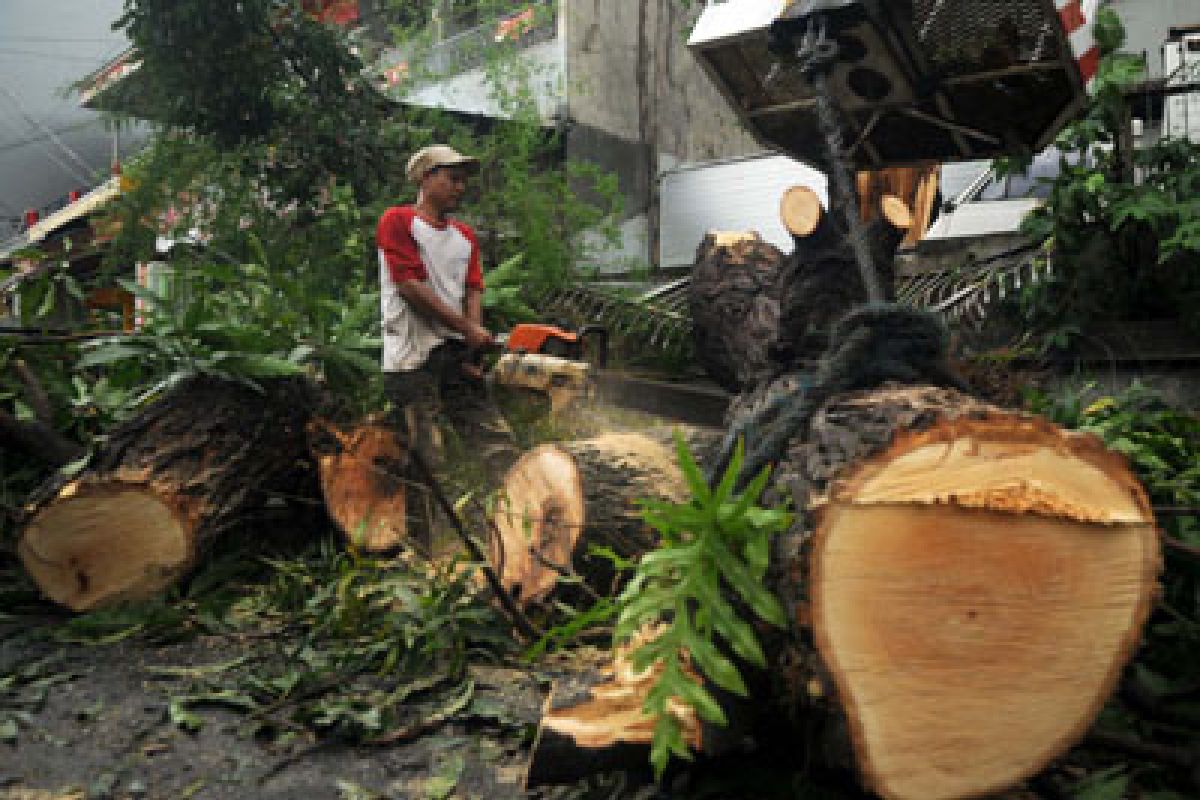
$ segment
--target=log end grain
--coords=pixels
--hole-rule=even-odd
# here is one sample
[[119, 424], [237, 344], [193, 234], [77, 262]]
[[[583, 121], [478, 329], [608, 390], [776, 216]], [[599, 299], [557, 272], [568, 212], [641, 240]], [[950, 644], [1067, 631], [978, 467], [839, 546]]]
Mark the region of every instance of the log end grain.
[[75, 611], [85, 611], [117, 602], [149, 597], [171, 584], [190, 567], [194, 551], [191, 542], [192, 521], [146, 486], [112, 486], [91, 490], [70, 483], [58, 500], [31, 519], [18, 543], [18, 555], [29, 574], [51, 600]]
[[1122, 462], [1092, 439], [1065, 432], [1043, 421], [1014, 415], [947, 421], [920, 432], [898, 436], [892, 447], [840, 480], [822, 507], [810, 561], [813, 632], [821, 658], [835, 681], [864, 781], [883, 798], [933, 800], [985, 795], [1008, 787], [1037, 772], [1079, 740], [1094, 721], [1133, 652], [1155, 596], [1160, 559], [1157, 535], [1143, 492]]
[[322, 448], [316, 457], [325, 504], [330, 516], [349, 541], [362, 551], [370, 553], [390, 552], [402, 544], [407, 537], [407, 486], [404, 476], [406, 462], [402, 446], [393, 430], [381, 425], [365, 424], [346, 432], [338, 432], [333, 446]]

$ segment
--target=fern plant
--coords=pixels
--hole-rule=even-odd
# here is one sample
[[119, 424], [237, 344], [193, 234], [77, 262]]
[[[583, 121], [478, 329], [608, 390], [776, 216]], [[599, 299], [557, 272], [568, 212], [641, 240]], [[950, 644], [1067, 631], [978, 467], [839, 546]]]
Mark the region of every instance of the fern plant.
[[633, 578], [619, 597], [614, 643], [627, 642], [649, 625], [661, 625], [661, 634], [639, 647], [632, 656], [636, 670], [661, 665], [661, 672], [642, 709], [656, 720], [650, 759], [659, 777], [672, 756], [691, 759], [679, 721], [667, 708], [673, 698], [692, 707], [702, 720], [717, 725], [728, 724], [723, 710], [708, 689], [688, 675], [693, 668], [715, 686], [742, 697], [749, 693], [736, 661], [763, 668], [767, 661], [751, 621], [744, 618], [738, 608], [743, 605], [759, 619], [781, 628], [787, 622], [781, 605], [762, 583], [769, 564], [770, 538], [789, 527], [792, 515], [783, 510], [763, 508], [757, 504], [770, 476], [765, 468], [740, 495], [733, 490], [743, 459], [741, 443], [717, 487], [710, 488], [682, 438], [675, 436], [679, 464], [692, 495], [685, 503], [645, 502], [644, 520], [662, 535], [661, 547], [640, 559]]

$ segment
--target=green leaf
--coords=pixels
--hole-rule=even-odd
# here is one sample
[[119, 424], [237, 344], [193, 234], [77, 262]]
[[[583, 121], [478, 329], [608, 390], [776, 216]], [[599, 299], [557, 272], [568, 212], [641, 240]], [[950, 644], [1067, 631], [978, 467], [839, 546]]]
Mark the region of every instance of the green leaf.
[[699, 502], [704, 503], [710, 499], [711, 495], [704, 476], [693, 458], [682, 436], [678, 431], [674, 434], [678, 464], [685, 478], [694, 498]]
[[1125, 770], [1125, 765], [1118, 765], [1091, 775], [1079, 784], [1072, 793], [1075, 800], [1123, 800], [1127, 791], [1130, 779], [1128, 775], [1122, 774]]
[[198, 732], [203, 725], [203, 719], [188, 709], [186, 698], [172, 698], [168, 705], [168, 718], [171, 723], [191, 733]]
[[258, 378], [281, 377], [302, 374], [304, 370], [302, 366], [272, 355], [248, 353], [232, 353], [225, 356], [219, 362], [224, 369], [233, 373]]
[[102, 344], [80, 358], [76, 365], [78, 369], [109, 365], [122, 361], [134, 359], [141, 360], [151, 353], [150, 349], [138, 343], [120, 341]]
[[75, 477], [89, 464], [93, 454], [90, 452], [76, 460], [64, 465], [59, 468], [59, 472], [69, 478]]

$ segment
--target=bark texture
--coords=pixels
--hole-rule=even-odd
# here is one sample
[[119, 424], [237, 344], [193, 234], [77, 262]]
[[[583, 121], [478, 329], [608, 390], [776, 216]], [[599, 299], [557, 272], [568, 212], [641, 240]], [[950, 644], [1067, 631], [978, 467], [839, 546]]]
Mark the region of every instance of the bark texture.
[[779, 320], [779, 304], [776, 290], [784, 257], [778, 249], [754, 235], [731, 240], [716, 234], [708, 234], [699, 247], [689, 286], [689, 301], [697, 358], [711, 378], [730, 392], [742, 391], [755, 385], [769, 370], [768, 345], [774, 340]]
[[318, 492], [304, 432], [315, 402], [315, 391], [307, 382], [293, 379], [265, 382], [261, 393], [242, 385], [205, 377], [187, 380], [112, 432], [84, 470], [75, 476], [57, 475], [32, 496], [18, 542], [18, 553], [26, 569], [49, 599], [74, 610], [86, 610], [153, 595], [188, 573], [211, 542], [262, 508], [274, 496], [316, 499]]
[[[763, 633], [772, 669], [751, 679], [750, 711], [758, 713], [762, 736], [793, 738], [797, 757], [855, 769], [868, 790], [891, 800], [949, 800], [992, 795], [1036, 774], [1081, 739], [1112, 692], [1151, 608], [1159, 565], [1158, 539], [1145, 494], [1123, 461], [1091, 436], [1067, 432], [1041, 419], [1005, 411], [948, 388], [889, 385], [835, 396], [819, 406], [779, 459], [771, 491], [774, 503], [790, 497], [799, 511], [793, 528], [775, 541], [768, 581], [788, 611], [788, 629]], [[647, 722], [631, 712], [649, 687], [621, 671], [620, 653], [601, 680], [548, 706], [529, 779], [547, 780], [574, 765], [629, 760], [634, 746], [648, 757]], [[743, 402], [741, 414], [795, 391], [795, 378], [784, 378]], [[701, 729], [692, 745], [700, 752], [720, 751]]]

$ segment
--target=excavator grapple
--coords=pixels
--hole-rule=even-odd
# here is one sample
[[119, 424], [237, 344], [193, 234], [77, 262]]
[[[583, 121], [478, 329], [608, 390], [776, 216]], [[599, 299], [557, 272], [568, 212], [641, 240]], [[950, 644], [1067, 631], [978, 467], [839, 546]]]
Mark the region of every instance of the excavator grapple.
[[819, 118], [819, 96], [834, 108], [845, 164], [859, 170], [932, 161], [972, 160], [1036, 152], [1049, 144], [1084, 101], [1100, 57], [1090, 32], [1098, 0], [728, 0], [707, 5], [688, 44], [747, 126], [764, 145], [816, 166], [827, 166], [826, 133]]

